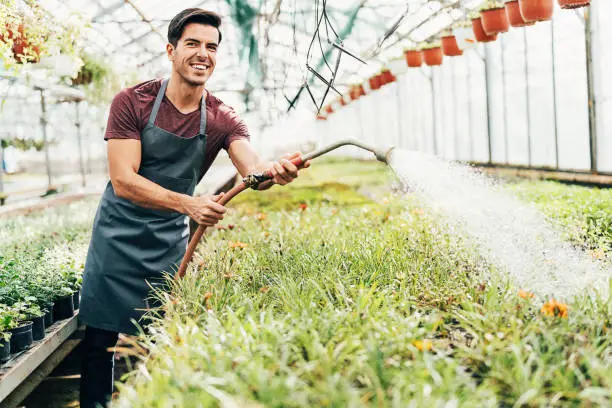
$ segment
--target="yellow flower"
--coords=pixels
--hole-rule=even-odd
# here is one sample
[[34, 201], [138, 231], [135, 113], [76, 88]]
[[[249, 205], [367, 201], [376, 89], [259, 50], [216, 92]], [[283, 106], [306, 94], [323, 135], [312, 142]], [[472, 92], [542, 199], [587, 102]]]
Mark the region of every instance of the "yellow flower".
[[568, 306], [553, 299], [543, 305], [541, 309], [541, 313], [548, 316], [555, 317], [568, 318]]
[[418, 208], [411, 210], [412, 214], [418, 215], [422, 215], [424, 214], [424, 210]]
[[267, 218], [267, 214], [263, 213], [257, 213], [256, 216], [257, 220], [262, 221], [266, 219]]
[[249, 246], [248, 245], [248, 244], [237, 241], [235, 242], [230, 242], [228, 243], [230, 248], [234, 249], [235, 248], [239, 248], [243, 249]]
[[432, 347], [432, 345], [431, 341], [427, 340], [417, 340], [412, 342], [413, 345], [420, 351], [431, 351]]
[[589, 253], [593, 258], [599, 260], [603, 260], [605, 257], [605, 253], [603, 249], [598, 249], [600, 250], [590, 250]]
[[534, 298], [535, 295], [533, 293], [524, 291], [519, 289], [518, 296], [524, 299]]

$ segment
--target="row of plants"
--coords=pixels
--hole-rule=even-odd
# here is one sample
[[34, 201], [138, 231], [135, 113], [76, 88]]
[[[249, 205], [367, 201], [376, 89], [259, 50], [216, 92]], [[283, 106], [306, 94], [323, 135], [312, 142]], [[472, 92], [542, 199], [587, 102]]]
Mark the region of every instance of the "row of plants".
[[523, 199], [536, 205], [539, 210], [549, 217], [552, 223], [558, 226], [560, 231], [564, 233], [567, 240], [589, 252], [592, 257], [601, 260], [612, 260], [612, 205], [612, 189], [607, 188], [596, 188], [574, 185], [569, 185], [553, 181], [522, 181], [509, 183], [508, 188]]
[[388, 186], [394, 180], [387, 167], [371, 162], [317, 162], [290, 186], [262, 192], [245, 192], [233, 200], [224, 222], [201, 245], [185, 280], [171, 281], [172, 292], [158, 295], [165, 304], [149, 334], [143, 336], [134, 349], [141, 350], [143, 363], [121, 386], [116, 407], [276, 406], [281, 407], [326, 406], [450, 406], [483, 407], [516, 406], [608, 406], [612, 403], [611, 332], [612, 304], [609, 299], [578, 297], [567, 302], [541, 297], [508, 281], [504, 273], [486, 262], [464, 237], [416, 196], [391, 195]]
[[87, 201], [34, 216], [14, 218], [0, 221], [0, 234], [4, 239], [0, 239], [0, 362], [6, 362], [11, 356], [30, 347], [34, 341], [43, 340], [53, 322], [71, 317], [79, 306], [79, 295], [84, 258], [90, 222], [85, 223], [79, 215], [70, 220], [72, 211], [81, 211], [91, 217], [93, 202]]
[[[426, 41], [404, 50], [405, 62], [409, 68], [418, 68], [424, 65], [431, 66], [441, 66], [445, 57], [451, 57], [462, 56], [465, 50], [472, 48], [478, 43], [486, 43], [496, 41], [499, 34], [508, 32], [511, 27], [522, 27], [531, 26], [538, 22], [551, 20], [554, 9], [554, 0], [486, 0], [482, 4], [478, 12], [470, 13], [468, 19], [455, 22], [450, 29], [443, 30], [432, 40]], [[335, 103], [330, 103], [323, 108], [323, 114], [317, 113], [317, 120], [326, 120], [328, 116], [334, 112], [334, 105], [344, 106], [348, 103], [366, 95], [366, 87], [369, 92], [376, 91], [386, 84], [396, 81], [395, 75], [385, 66], [379, 73], [372, 75], [364, 84], [354, 84], [349, 87], [348, 95], [339, 97]], [[557, 0], [562, 9], [573, 9], [590, 5], [590, 0]]]

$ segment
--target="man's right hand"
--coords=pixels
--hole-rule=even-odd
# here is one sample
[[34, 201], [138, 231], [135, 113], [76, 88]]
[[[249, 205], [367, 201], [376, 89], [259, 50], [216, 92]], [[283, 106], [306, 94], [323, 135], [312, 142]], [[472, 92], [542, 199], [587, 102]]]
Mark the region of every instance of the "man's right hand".
[[196, 197], [187, 196], [183, 203], [185, 214], [199, 224], [208, 227], [213, 226], [223, 219], [226, 209], [224, 206], [218, 203], [224, 193], [216, 195], [208, 195]]

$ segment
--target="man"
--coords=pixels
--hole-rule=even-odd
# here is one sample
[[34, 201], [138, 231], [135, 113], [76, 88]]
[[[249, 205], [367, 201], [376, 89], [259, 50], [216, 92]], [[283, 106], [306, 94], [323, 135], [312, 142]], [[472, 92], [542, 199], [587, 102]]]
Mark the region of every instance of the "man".
[[274, 179], [260, 185], [260, 189], [268, 188], [275, 183], [284, 185], [296, 178], [298, 169], [289, 160], [300, 155], [296, 152], [277, 162], [263, 162], [250, 146], [247, 128], [232, 109], [206, 91], [205, 85], [215, 69], [217, 50], [221, 41], [220, 17], [212, 12], [193, 8], [184, 10], [172, 19], [168, 31], [167, 55], [172, 64], [170, 80], [152, 80], [121, 91], [112, 102], [105, 138], [108, 142], [108, 154], [110, 178], [96, 214], [83, 280], [80, 319], [86, 326], [83, 348], [83, 364], [81, 380], [81, 407], [86, 408], [107, 404], [113, 389], [113, 351], [120, 333], [137, 334], [135, 321], [140, 323], [151, 286], [162, 284], [164, 272], [173, 272], [185, 253], [188, 237], [188, 216], [204, 226], [212, 226], [222, 219], [226, 209], [217, 202], [221, 196], [192, 197], [194, 188], [223, 147], [242, 176], [272, 168]]

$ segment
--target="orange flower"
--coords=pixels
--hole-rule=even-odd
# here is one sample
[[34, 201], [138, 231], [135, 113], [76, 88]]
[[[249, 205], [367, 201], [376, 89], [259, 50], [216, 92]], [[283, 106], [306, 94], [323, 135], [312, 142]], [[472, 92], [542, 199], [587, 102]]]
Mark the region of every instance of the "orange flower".
[[533, 293], [524, 291], [519, 289], [518, 296], [524, 299], [534, 298], [535, 295]]
[[308, 205], [304, 203], [300, 204], [299, 208], [303, 211], [307, 209], [308, 207]]
[[548, 316], [555, 317], [568, 318], [568, 306], [553, 299], [543, 305], [541, 309], [541, 313]]
[[249, 246], [248, 245], [248, 244], [237, 241], [235, 242], [230, 242], [228, 243], [230, 248], [235, 249], [233, 248], [238, 248], [243, 249]]
[[422, 215], [424, 214], [424, 210], [417, 208], [418, 209], [414, 209], [410, 212], [412, 212], [412, 214], [418, 215]]
[[265, 287], [260, 288], [259, 292], [262, 293], [267, 293], [269, 291], [269, 287], [265, 286]]
[[257, 220], [262, 221], [266, 219], [267, 217], [268, 216], [264, 213], [257, 213], [256, 216]]
[[431, 351], [432, 349], [432, 345], [431, 341], [427, 340], [417, 340], [412, 342], [413, 345], [420, 351]]

